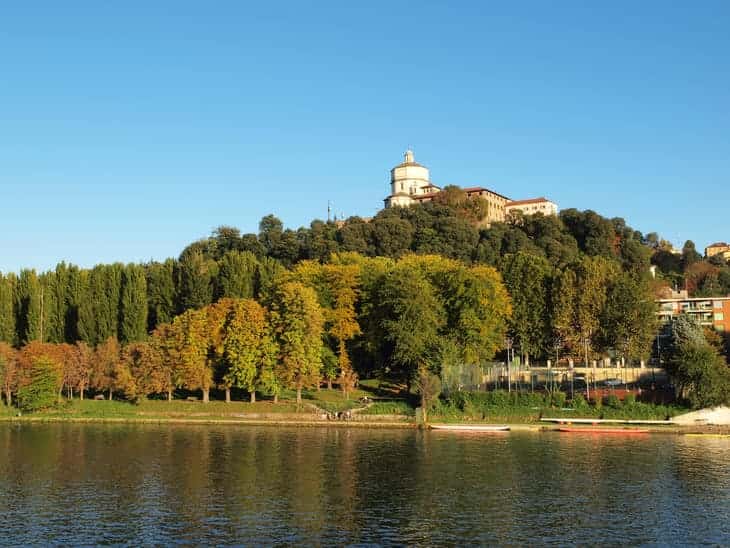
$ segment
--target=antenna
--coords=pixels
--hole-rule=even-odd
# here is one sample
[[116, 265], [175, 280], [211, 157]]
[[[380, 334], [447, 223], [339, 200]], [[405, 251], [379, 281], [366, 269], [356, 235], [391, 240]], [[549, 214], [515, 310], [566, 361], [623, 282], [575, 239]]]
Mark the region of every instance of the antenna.
[[328, 200], [327, 211], [327, 222], [329, 223], [331, 220], [331, 216], [332, 204], [330, 200]]

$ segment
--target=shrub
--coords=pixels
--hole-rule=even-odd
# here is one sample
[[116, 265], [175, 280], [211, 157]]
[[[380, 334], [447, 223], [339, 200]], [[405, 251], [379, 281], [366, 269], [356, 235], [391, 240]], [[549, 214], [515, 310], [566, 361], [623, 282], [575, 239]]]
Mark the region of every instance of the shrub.
[[587, 406], [587, 402], [584, 396], [580, 393], [575, 393], [572, 399], [572, 404], [575, 409], [585, 409]]
[[633, 406], [636, 402], [636, 395], [632, 393], [627, 393], [624, 399], [624, 405], [629, 406]]
[[564, 407], [568, 395], [564, 392], [559, 391], [555, 391], [550, 393], [550, 403], [553, 407], [560, 408]]
[[617, 396], [613, 394], [609, 394], [605, 399], [605, 405], [610, 408], [617, 409], [621, 408], [621, 402]]

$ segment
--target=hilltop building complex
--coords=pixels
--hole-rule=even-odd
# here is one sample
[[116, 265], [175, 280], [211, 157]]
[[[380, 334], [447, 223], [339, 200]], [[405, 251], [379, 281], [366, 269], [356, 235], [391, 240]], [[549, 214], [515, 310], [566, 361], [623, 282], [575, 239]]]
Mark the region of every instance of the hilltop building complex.
[[706, 258], [709, 258], [718, 255], [722, 256], [725, 260], [730, 260], [730, 244], [723, 242], [718, 242], [710, 245], [705, 248], [705, 254]]
[[[412, 150], [407, 150], [404, 155], [404, 161], [391, 170], [391, 194], [384, 199], [385, 207], [403, 207], [433, 200], [442, 189], [431, 182], [428, 168], [416, 162]], [[489, 189], [481, 187], [468, 187], [463, 189], [469, 199], [480, 198], [487, 202], [487, 213], [485, 222], [503, 222], [507, 220], [517, 212], [526, 215], [540, 213], [544, 215], [557, 215], [558, 211], [557, 204], [543, 197], [516, 201]]]

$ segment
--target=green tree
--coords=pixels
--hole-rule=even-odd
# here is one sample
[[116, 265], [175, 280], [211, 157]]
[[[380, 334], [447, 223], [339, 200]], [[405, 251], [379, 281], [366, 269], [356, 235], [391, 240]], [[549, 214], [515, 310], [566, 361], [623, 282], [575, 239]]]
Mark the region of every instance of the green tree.
[[536, 356], [544, 353], [550, 342], [549, 308], [549, 290], [551, 278], [551, 267], [547, 260], [540, 257], [523, 253], [519, 253], [507, 258], [503, 266], [503, 277], [512, 301], [512, 314], [509, 324], [509, 330], [513, 335], [516, 343], [528, 365], [530, 356]]
[[691, 265], [698, 262], [702, 260], [702, 256], [697, 252], [696, 247], [694, 242], [690, 240], [687, 240], [684, 245], [682, 249], [681, 258], [681, 263], [682, 271], [686, 271]]
[[615, 348], [624, 358], [639, 360], [648, 358], [657, 332], [656, 306], [648, 279], [646, 274], [636, 275], [629, 272], [624, 272], [617, 275], [608, 288], [606, 303], [601, 315], [599, 333], [600, 347], [604, 349]]
[[146, 275], [143, 266], [130, 264], [124, 267], [122, 271], [120, 294], [120, 308], [119, 339], [123, 344], [145, 340], [147, 334], [147, 316], [148, 312]]
[[226, 298], [249, 299], [254, 298], [256, 279], [259, 263], [255, 255], [249, 252], [227, 251], [219, 261], [215, 295], [215, 299]]
[[708, 407], [730, 403], [730, 369], [725, 361], [707, 341], [699, 324], [691, 316], [681, 315], [671, 324], [670, 335], [669, 357], [666, 368], [677, 389], [678, 395], [688, 401], [693, 408]]
[[215, 261], [206, 257], [200, 250], [194, 250], [189, 253], [182, 255], [179, 260], [177, 277], [178, 283], [178, 311], [182, 313], [190, 309], [200, 309], [212, 303], [213, 299], [214, 281], [217, 274], [217, 265]]
[[285, 384], [297, 390], [297, 404], [301, 403], [302, 388], [312, 386], [319, 382], [321, 366], [321, 355], [322, 335], [324, 319], [314, 290], [298, 282], [285, 282], [275, 287], [270, 301], [271, 323], [275, 339], [278, 344], [280, 377]]
[[176, 306], [175, 281], [176, 261], [171, 258], [163, 262], [152, 262], [145, 265], [146, 273], [148, 312], [147, 316], [148, 320], [147, 331], [152, 332], [159, 325], [171, 322], [175, 316]]
[[446, 324], [446, 315], [443, 304], [439, 298], [435, 289], [423, 272], [416, 268], [408, 267], [394, 270], [386, 277], [379, 293], [380, 306], [383, 310], [381, 327], [387, 347], [386, 358], [391, 374], [411, 384], [415, 379], [419, 367], [425, 366], [436, 353], [440, 329]]
[[17, 279], [14, 274], [3, 275], [0, 272], [0, 342], [5, 342], [11, 344], [16, 344], [16, 321], [14, 309], [14, 296]]
[[31, 412], [40, 410], [54, 406], [57, 401], [58, 386], [60, 385], [61, 381], [58, 371], [58, 365], [50, 357], [42, 356], [33, 360], [31, 369], [28, 373], [26, 382], [18, 390], [17, 398], [19, 408], [24, 411]]
[[235, 301], [228, 315], [225, 327], [225, 358], [228, 365], [227, 384], [245, 389], [249, 392], [251, 403], [256, 401], [256, 391], [262, 388], [262, 374], [272, 370], [275, 364], [277, 349], [270, 331], [265, 310], [260, 304], [250, 299]]
[[577, 293], [577, 281], [575, 272], [571, 269], [556, 272], [551, 286], [550, 303], [551, 312], [550, 317], [551, 328], [553, 336], [553, 345], [559, 351], [565, 346], [570, 353], [581, 347], [580, 334], [576, 328], [575, 320]]
[[88, 274], [88, 280], [85, 284], [84, 294], [80, 301], [79, 312], [79, 333], [82, 339], [90, 345], [95, 346], [111, 337], [118, 338], [119, 330], [119, 311], [121, 284], [123, 265], [117, 263], [110, 265], [96, 265]]
[[28, 342], [41, 339], [42, 310], [41, 305], [41, 286], [35, 270], [24, 269], [20, 273], [16, 287], [15, 300], [15, 311], [18, 339], [21, 344], [27, 344]]

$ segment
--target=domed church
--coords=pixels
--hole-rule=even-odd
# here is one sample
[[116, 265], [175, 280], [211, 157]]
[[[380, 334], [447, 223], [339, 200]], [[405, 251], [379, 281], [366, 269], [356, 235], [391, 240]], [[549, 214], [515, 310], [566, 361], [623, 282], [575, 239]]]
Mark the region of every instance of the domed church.
[[[435, 185], [431, 182], [428, 168], [416, 162], [413, 151], [409, 149], [404, 153], [404, 161], [392, 169], [390, 179], [391, 193], [384, 201], [385, 207], [405, 207], [418, 203], [430, 201], [441, 191], [440, 187]], [[543, 197], [525, 200], [514, 201], [507, 197], [488, 189], [481, 187], [468, 187], [463, 189], [469, 199], [478, 197], [487, 201], [487, 216], [485, 220], [487, 224], [493, 222], [503, 222], [511, 215], [519, 214], [528, 215], [539, 213], [546, 215], [557, 215], [558, 209], [557, 204]]]

